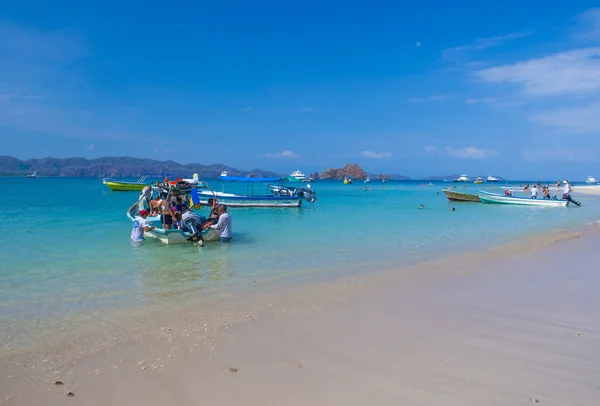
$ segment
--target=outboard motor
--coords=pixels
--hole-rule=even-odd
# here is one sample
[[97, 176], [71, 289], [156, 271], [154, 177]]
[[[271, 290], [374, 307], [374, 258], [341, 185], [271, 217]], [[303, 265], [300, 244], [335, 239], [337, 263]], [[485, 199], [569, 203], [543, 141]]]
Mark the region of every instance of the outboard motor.
[[316, 193], [313, 188], [309, 185], [305, 186], [303, 186], [299, 191], [299, 193], [302, 197], [303, 198], [310, 203], [314, 203], [316, 200]]

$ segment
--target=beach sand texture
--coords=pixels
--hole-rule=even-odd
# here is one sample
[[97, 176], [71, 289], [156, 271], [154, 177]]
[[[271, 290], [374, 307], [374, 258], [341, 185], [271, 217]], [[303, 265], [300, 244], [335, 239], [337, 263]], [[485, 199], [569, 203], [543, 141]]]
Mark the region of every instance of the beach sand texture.
[[0, 387], [2, 405], [365, 405], [511, 405], [538, 403], [542, 405], [600, 405], [600, 299], [597, 290], [600, 280], [596, 258], [600, 234], [592, 229], [583, 236], [572, 234], [558, 242], [531, 249], [517, 243], [487, 254], [440, 260], [406, 270], [370, 275], [346, 282], [312, 288], [310, 300], [299, 293], [293, 299], [272, 301], [278, 315], [252, 315], [252, 321], [223, 327], [199, 339], [189, 333], [155, 340], [140, 340], [119, 345], [107, 352], [101, 351], [43, 371], [32, 372], [26, 366], [3, 363]]

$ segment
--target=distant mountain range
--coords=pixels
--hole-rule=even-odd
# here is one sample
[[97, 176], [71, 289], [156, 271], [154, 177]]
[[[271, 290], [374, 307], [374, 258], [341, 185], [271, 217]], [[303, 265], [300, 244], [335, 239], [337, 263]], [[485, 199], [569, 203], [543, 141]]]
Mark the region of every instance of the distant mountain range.
[[[138, 177], [144, 174], [151, 174], [156, 176], [183, 177], [191, 177], [195, 172], [203, 179], [218, 178], [222, 171], [227, 171], [230, 176], [247, 176], [252, 173], [255, 177], [283, 177], [287, 175], [261, 169], [254, 169], [246, 171], [221, 164], [215, 164], [205, 165], [196, 163], [188, 164], [182, 164], [172, 161], [160, 161], [149, 159], [126, 157], [108, 157], [93, 159], [77, 158], [49, 158], [22, 160], [9, 156], [0, 156], [0, 176], [24, 176], [37, 172], [38, 176], [45, 177], [82, 177], [101, 178], [105, 177], [122, 178]], [[339, 169], [329, 168], [320, 174], [321, 179], [342, 179], [347, 176], [357, 179], [364, 179], [367, 175], [359, 165], [351, 164]], [[411, 179], [407, 176], [396, 174], [367, 174], [372, 179], [384, 178], [394, 180], [400, 180]], [[318, 179], [318, 172], [311, 176]]]
[[88, 160], [84, 158], [50, 158], [23, 160], [8, 156], [0, 156], [0, 176], [24, 176], [37, 171], [38, 176], [79, 177], [93, 177], [97, 178], [108, 177], [138, 177], [144, 174], [151, 174], [175, 177], [190, 177], [197, 172], [200, 178], [217, 178], [223, 170], [232, 176], [246, 176], [251, 173], [256, 177], [276, 177], [280, 175], [274, 172], [258, 169], [246, 171], [220, 164], [203, 165], [199, 164], [182, 164], [172, 161], [164, 161], [127, 157], [107, 157]]

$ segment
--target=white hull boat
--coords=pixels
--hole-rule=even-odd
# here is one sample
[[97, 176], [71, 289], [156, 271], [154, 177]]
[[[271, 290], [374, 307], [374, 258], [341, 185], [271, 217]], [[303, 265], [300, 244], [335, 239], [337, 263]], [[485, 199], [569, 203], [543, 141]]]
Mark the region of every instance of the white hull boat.
[[488, 176], [486, 181], [489, 182], [498, 182], [499, 180], [499, 179], [495, 177], [490, 175], [491, 176]]
[[454, 179], [453, 181], [457, 183], [468, 182], [470, 181], [469, 177], [465, 174], [463, 174], [458, 178]]
[[535, 199], [501, 195], [482, 191], [478, 191], [478, 196], [483, 203], [501, 204], [505, 204], [527, 206], [556, 207], [567, 207], [569, 201], [563, 200], [545, 199], [541, 198]]
[[597, 183], [597, 182], [595, 178], [591, 176], [589, 176], [586, 181], [586, 183], [592, 185], [596, 185]]
[[[187, 240], [192, 234], [178, 229], [172, 229], [168, 230], [166, 229], [156, 228], [148, 232], [144, 232], [144, 238], [153, 238], [158, 240], [162, 243], [168, 245], [170, 244], [191, 243]], [[201, 233], [204, 241], [216, 241], [220, 240], [220, 231], [210, 228]], [[152, 225], [156, 225], [155, 221]]]

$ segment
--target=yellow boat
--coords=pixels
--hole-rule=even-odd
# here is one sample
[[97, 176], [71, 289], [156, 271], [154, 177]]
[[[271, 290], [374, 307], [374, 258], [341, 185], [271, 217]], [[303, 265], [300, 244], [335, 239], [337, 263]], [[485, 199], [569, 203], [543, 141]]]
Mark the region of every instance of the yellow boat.
[[483, 182], [482, 178], [481, 177], [477, 177], [477, 178], [474, 182], [474, 184], [482, 184]]
[[348, 177], [345, 177], [343, 183], [346, 184], [352, 184], [352, 179]]
[[119, 181], [108, 179], [103, 179], [103, 184], [109, 187], [113, 191], [142, 191], [145, 186], [150, 186], [150, 183], [145, 183], [147, 176], [143, 176], [136, 182], [131, 182]]

